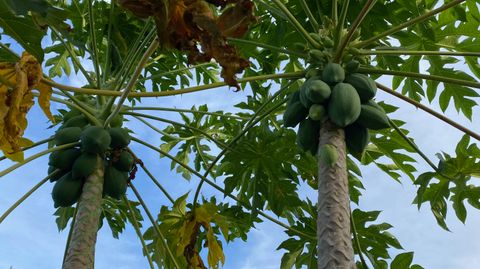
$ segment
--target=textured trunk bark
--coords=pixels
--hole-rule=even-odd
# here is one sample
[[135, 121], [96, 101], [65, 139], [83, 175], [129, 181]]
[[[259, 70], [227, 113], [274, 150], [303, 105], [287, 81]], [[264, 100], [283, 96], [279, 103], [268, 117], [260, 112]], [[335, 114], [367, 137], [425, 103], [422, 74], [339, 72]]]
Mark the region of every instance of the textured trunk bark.
[[94, 265], [95, 247], [101, 209], [104, 176], [103, 161], [100, 157], [97, 157], [97, 168], [94, 173], [87, 178], [83, 188], [78, 207], [76, 220], [72, 228], [73, 232], [65, 260], [62, 269], [93, 269]]
[[348, 178], [346, 160], [346, 150], [344, 130], [327, 121], [322, 127], [320, 131], [320, 140], [319, 147], [328, 144], [332, 145], [337, 149], [339, 157], [336, 163], [332, 167], [319, 160], [319, 181], [318, 190], [319, 194], [318, 201], [317, 229], [318, 251], [318, 269], [351, 269], [355, 267], [350, 228], [350, 204], [348, 186]]

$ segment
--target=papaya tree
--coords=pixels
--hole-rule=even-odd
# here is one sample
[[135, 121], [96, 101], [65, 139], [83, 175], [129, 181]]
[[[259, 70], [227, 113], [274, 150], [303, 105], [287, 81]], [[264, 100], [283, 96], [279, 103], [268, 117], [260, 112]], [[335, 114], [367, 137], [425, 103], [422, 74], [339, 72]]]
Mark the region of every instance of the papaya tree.
[[[452, 207], [459, 220], [465, 222], [468, 205], [480, 209], [479, 190], [471, 178], [478, 176], [480, 151], [472, 140], [480, 140], [480, 135], [442, 114], [452, 105], [465, 118], [472, 121], [477, 104], [480, 74], [478, 32], [480, 17], [478, 1], [454, 0], [389, 1], [303, 0], [163, 0], [73, 1], [41, 0], [23, 2], [0, 0], [0, 148], [3, 152], [1, 178], [14, 180], [7, 175], [31, 162], [49, 161], [44, 170], [48, 175], [0, 215], [0, 224], [29, 196], [50, 180], [55, 219], [60, 231], [69, 227], [62, 268], [94, 268], [97, 231], [106, 223], [116, 239], [130, 223], [137, 235], [150, 268], [218, 268], [225, 263], [224, 247], [236, 239], [247, 240], [249, 231], [262, 221], [270, 221], [284, 229], [287, 237], [277, 248], [286, 251], [280, 262], [282, 268], [424, 268], [413, 263], [413, 251], [389, 256], [403, 247], [388, 230], [393, 226], [387, 223], [369, 224], [378, 220], [379, 211], [361, 211], [359, 203], [363, 190], [361, 166], [372, 165], [396, 181], [405, 181], [418, 187], [414, 202], [419, 208], [427, 202], [439, 226], [446, 230], [447, 207]], [[455, 156], [444, 152], [438, 154], [438, 165], [414, 142], [405, 126], [409, 119], [394, 119], [393, 112], [403, 109], [376, 97], [380, 91], [435, 117], [465, 134], [456, 147]], [[28, 124], [27, 115], [36, 100], [51, 124], [44, 139], [34, 142], [24, 135]], [[151, 212], [146, 202], [147, 183], [155, 185], [164, 196], [159, 212]], [[194, 96], [202, 91], [208, 100], [195, 99], [194, 107], [177, 107], [169, 103], [175, 96]], [[156, 178], [167, 178], [171, 173], [157, 174], [156, 167], [165, 162], [179, 175], [187, 180], [170, 183]], [[223, 99], [240, 100], [212, 111], [215, 101], [228, 102]], [[315, 191], [317, 196], [302, 198], [305, 187]], [[147, 163], [146, 151], [162, 158]], [[155, 139], [141, 134], [144, 127], [155, 133]], [[68, 84], [71, 77], [81, 81], [80, 86]], [[428, 164], [431, 170], [423, 171], [420, 160]], [[443, 112], [434, 111], [430, 105], [438, 105]], [[196, 179], [194, 190], [188, 182]]]

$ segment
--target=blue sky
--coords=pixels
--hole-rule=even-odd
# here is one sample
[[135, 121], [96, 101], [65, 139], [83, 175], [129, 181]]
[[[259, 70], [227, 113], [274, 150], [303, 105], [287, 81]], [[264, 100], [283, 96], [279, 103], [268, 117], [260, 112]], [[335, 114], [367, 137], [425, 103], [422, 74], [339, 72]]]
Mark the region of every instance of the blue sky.
[[[414, 198], [416, 189], [408, 178], [404, 177], [401, 185], [391, 179], [374, 166], [362, 168], [366, 190], [360, 200], [360, 209], [365, 210], [383, 210], [378, 220], [391, 223], [394, 227], [390, 231], [400, 240], [406, 251], [415, 251], [414, 262], [427, 268], [442, 269], [473, 269], [480, 268], [480, 231], [477, 224], [480, 220], [480, 212], [469, 209], [469, 214], [465, 225], [455, 218], [451, 209], [447, 221], [452, 232], [446, 232], [439, 227], [426, 206], [419, 211], [411, 202]], [[5, 220], [0, 226], [0, 268], [60, 268], [66, 239], [67, 231], [58, 232], [54, 220], [54, 210], [50, 195], [53, 184], [48, 183], [43, 186]], [[286, 239], [283, 229], [271, 223], [264, 222], [251, 231], [247, 243], [240, 240], [224, 246], [226, 260], [225, 269], [279, 268], [282, 251], [275, 251], [281, 241]], [[441, 151], [454, 154], [455, 145], [463, 134], [420, 110], [380, 92], [376, 98], [401, 107], [392, 117], [407, 121], [406, 127], [411, 131], [411, 135], [430, 158], [435, 159], [434, 154]], [[105, 226], [99, 232], [96, 256], [96, 268], [148, 268], [148, 263], [142, 255], [139, 241], [132, 228], [128, 227], [118, 240], [112, 238], [109, 228]], [[47, 157], [36, 160], [0, 179], [0, 213], [2, 213], [14, 202], [47, 174]], [[249, 91], [235, 92], [226, 88], [214, 90], [215, 96], [204, 91], [187, 95], [154, 99], [143, 103], [182, 108], [189, 108], [194, 104], [207, 103], [210, 110], [220, 110], [231, 111], [234, 104], [246, 99]], [[159, 159], [159, 155], [132, 143], [133, 148], [174, 197], [178, 197], [197, 185], [198, 180], [193, 178], [189, 183], [170, 170], [170, 161], [166, 159]], [[152, 211], [156, 212], [161, 206], [170, 204], [144, 174], [139, 172], [134, 182]], [[53, 134], [53, 130], [45, 130], [49, 123], [36, 105], [29, 114], [29, 126], [25, 135], [35, 142]], [[155, 145], [160, 145], [160, 136], [140, 124], [127, 123], [126, 126], [134, 130], [138, 136]], [[469, 122], [452, 110], [448, 110], [446, 115], [480, 133], [480, 125]], [[73, 76], [62, 80], [66, 84], [81, 86], [84, 80]], [[315, 192], [303, 189], [301, 195], [316, 201]], [[207, 196], [218, 193], [207, 187], [201, 193]], [[419, 161], [419, 170], [423, 172], [429, 170], [423, 161]], [[13, 163], [3, 160], [0, 164], [1, 171]], [[158, 115], [177, 118], [172, 112], [162, 112]], [[30, 151], [25, 155], [29, 156], [46, 148], [43, 147]], [[473, 118], [475, 123], [479, 115], [479, 110], [476, 106]], [[52, 111], [63, 107], [52, 103]], [[388, 76], [380, 82], [390, 85]], [[133, 195], [129, 190], [128, 195], [132, 200]], [[433, 108], [441, 111], [434, 103]]]

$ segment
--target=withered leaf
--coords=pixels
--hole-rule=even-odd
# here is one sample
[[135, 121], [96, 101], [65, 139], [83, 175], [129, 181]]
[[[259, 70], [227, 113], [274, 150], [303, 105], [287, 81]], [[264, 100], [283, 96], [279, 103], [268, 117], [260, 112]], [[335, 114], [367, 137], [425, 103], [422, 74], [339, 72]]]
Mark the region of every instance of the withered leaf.
[[[221, 75], [227, 85], [240, 89], [235, 76], [249, 66], [249, 62], [238, 54], [237, 50], [227, 42], [227, 37], [241, 37], [246, 33], [250, 24], [256, 20], [253, 14], [253, 4], [251, 0], [166, 0], [159, 1], [152, 0], [120, 0], [120, 4], [126, 9], [130, 10], [136, 15], [143, 18], [153, 15], [156, 23], [159, 42], [166, 48], [174, 48], [188, 53], [189, 64], [207, 62], [214, 58], [222, 67]], [[218, 17], [212, 10], [210, 4], [222, 8], [222, 13]], [[228, 3], [233, 5], [227, 7]]]
[[27, 114], [34, 103], [34, 95], [31, 90], [38, 88], [40, 92], [40, 105], [43, 110], [49, 119], [53, 121], [53, 117], [49, 108], [49, 102], [52, 91], [50, 87], [40, 83], [43, 73], [40, 65], [34, 56], [24, 52], [19, 61], [15, 64], [0, 63], [0, 149], [4, 152], [5, 156], [15, 161], [23, 161], [23, 153], [20, 148], [31, 145], [31, 141], [22, 137], [27, 126]]

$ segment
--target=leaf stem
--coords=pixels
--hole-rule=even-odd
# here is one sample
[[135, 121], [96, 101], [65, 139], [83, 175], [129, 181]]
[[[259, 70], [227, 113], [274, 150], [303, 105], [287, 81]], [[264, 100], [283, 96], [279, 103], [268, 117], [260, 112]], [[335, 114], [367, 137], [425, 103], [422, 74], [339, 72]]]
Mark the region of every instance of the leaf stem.
[[338, 18], [338, 0], [332, 0], [331, 3], [332, 1], [332, 6], [331, 17], [334, 24], [337, 24]]
[[111, 1], [110, 5], [110, 9], [108, 22], [107, 37], [107, 45], [106, 49], [104, 67], [102, 77], [102, 83], [106, 82], [106, 79], [110, 72], [110, 64], [111, 42], [112, 42], [111, 37], [113, 25], [114, 11], [116, 5], [114, 1]]
[[[23, 151], [23, 152], [27, 150], [44, 144], [49, 142], [53, 140], [53, 137], [49, 137], [49, 138], [44, 139], [37, 142], [29, 146], [25, 147], [24, 147], [20, 150]], [[1, 156], [0, 159], [0, 161], [2, 161], [6, 159], [8, 157], [4, 156]]]
[[[69, 102], [60, 98], [52, 97], [51, 96], [50, 100], [56, 102], [64, 104], [70, 106], [74, 107], [87, 117], [90, 122], [98, 126], [100, 126], [101, 125], [97, 118], [88, 111], [87, 111], [78, 105], [74, 103]], [[35, 96], [39, 96], [39, 94], [34, 92], [33, 95]]]
[[368, 269], [368, 267], [365, 259], [363, 256], [362, 250], [361, 248], [360, 241], [358, 237], [358, 233], [356, 227], [355, 220], [354, 220], [352, 212], [350, 212], [350, 219], [353, 235], [354, 243], [355, 243], [354, 245], [357, 249], [357, 251], [359, 255], [360, 260], [364, 269]]
[[388, 118], [390, 124], [401, 137], [418, 153], [427, 163], [432, 169], [438, 172], [438, 168], [437, 167], [420, 149], [410, 138], [408, 138], [406, 134], [389, 118], [389, 120]]
[[94, 17], [93, 10], [93, 2], [92, 0], [88, 0], [88, 5], [87, 3], [88, 9], [89, 24], [89, 29], [91, 41], [92, 51], [91, 50], [92, 59], [96, 75], [96, 82], [97, 88], [101, 88], [101, 77], [99, 64], [99, 60], [98, 53], [96, 36], [95, 31], [95, 23], [93, 17]]
[[480, 57], [480, 52], [461, 52], [453, 51], [455, 52], [449, 51], [413, 51], [407, 50], [393, 49], [391, 50], [360, 50], [359, 53], [361, 55], [437, 55], [444, 56], [442, 55], [451, 56], [467, 56]]
[[461, 3], [467, 0], [455, 0], [441, 6], [438, 8], [430, 11], [422, 15], [408, 21], [390, 29], [382, 33], [376, 35], [364, 41], [357, 43], [356, 47], [362, 48], [367, 46], [380, 39], [387, 36], [402, 30], [403, 29], [415, 24], [421, 22], [430, 18], [441, 12]]
[[183, 72], [191, 69], [209, 66], [215, 66], [216, 64], [212, 62], [205, 62], [207, 63], [202, 63], [185, 67], [176, 69], [174, 70], [168, 71], [161, 73], [156, 74], [143, 78], [141, 78], [137, 81], [141, 82], [154, 79], [160, 78], [167, 75], [182, 73]]
[[146, 118], [163, 122], [183, 127], [192, 131], [195, 131], [202, 134], [208, 138], [213, 142], [222, 148], [226, 148], [229, 146], [224, 143], [219, 141], [206, 132], [198, 128], [188, 125], [187, 125], [174, 121], [158, 117], [140, 113], [130, 112], [124, 112], [121, 114], [127, 115]]
[[445, 116], [416, 101], [401, 94], [379, 83], [377, 83], [377, 87], [382, 90], [402, 100], [407, 102], [424, 111], [441, 120], [455, 128], [476, 139], [480, 142], [480, 134], [478, 134], [459, 124]]
[[[139, 162], [140, 167], [144, 170], [144, 171], [154, 183], [162, 192], [172, 204], [176, 201], [173, 198], [160, 183], [147, 168], [144, 164], [143, 162]], [[138, 156], [129, 148], [128, 147], [128, 151], [133, 155], [135, 160], [139, 160]]]
[[[149, 47], [142, 57], [127, 85], [125, 89], [122, 93], [118, 102], [112, 113], [108, 116], [103, 125], [107, 127], [111, 120], [118, 114], [121, 109], [124, 102], [125, 101], [135, 85], [140, 74], [151, 55], [155, 52], [159, 44], [159, 42], [155, 39], [150, 45]], [[106, 113], [109, 113], [111, 106], [109, 107], [107, 106], [105, 110]], [[114, 97], [112, 100], [109, 104], [113, 104]]]
[[131, 181], [129, 185], [136, 197], [139, 201], [148, 217], [152, 224], [164, 247], [167, 251], [168, 255], [169, 255], [177, 269], [181, 268], [167, 242], [165, 237], [161, 231], [157, 223], [153, 217], [150, 211], [143, 200], [139, 193], [135, 187]]
[[[134, 137], [132, 137], [132, 141], [134, 141], [147, 147], [157, 152], [175, 162], [179, 165], [183, 167], [198, 177], [203, 180], [208, 184], [230, 198], [234, 200], [244, 207], [249, 210], [253, 210], [250, 205], [246, 204], [240, 200], [235, 196], [231, 194], [226, 192], [223, 188], [213, 182], [189, 166], [183, 163], [176, 158], [156, 147], [144, 141]], [[261, 211], [257, 211], [259, 215], [260, 215], [266, 219], [271, 221], [276, 224], [289, 230], [301, 236], [305, 236], [306, 238], [315, 239], [315, 237], [309, 235], [289, 226], [288, 225], [277, 220], [273, 218], [265, 213]]]
[[[123, 202], [127, 205], [128, 208], [131, 213], [131, 217], [130, 221], [132, 224], [136, 233], [140, 240], [144, 254], [147, 258], [149, 265], [151, 269], [155, 269], [153, 262], [150, 256], [149, 252], [142, 234], [138, 226], [137, 220], [134, 212], [130, 202], [128, 200], [125, 195], [122, 198]], [[128, 219], [128, 214], [127, 217]]]
[[456, 79], [443, 76], [431, 75], [422, 74], [413, 72], [402, 71], [386, 70], [361, 67], [356, 71], [359, 73], [387, 75], [400, 76], [428, 80], [437, 81], [445, 83], [471, 87], [480, 89], [480, 82], [462, 80], [460, 79]]
[[314, 40], [300, 23], [284, 4], [279, 0], [272, 0], [278, 7], [287, 17], [292, 26], [297, 29], [298, 32], [311, 44], [315, 47], [320, 47], [320, 44]]
[[220, 117], [233, 118], [241, 120], [249, 119], [248, 118], [235, 115], [231, 114], [224, 114], [213, 112], [206, 111], [196, 110], [177, 108], [157, 107], [140, 107], [136, 106], [138, 107], [128, 107], [130, 108], [125, 107], [122, 109], [126, 110], [137, 111], [145, 110], [150, 111], [159, 111], [180, 112], [196, 114], [200, 114], [216, 116]]
[[73, 147], [79, 143], [80, 142], [76, 142], [72, 143], [66, 144], [63, 145], [48, 149], [33, 155], [21, 162], [19, 162], [7, 168], [2, 171], [0, 171], [0, 178], [1, 178], [6, 175], [18, 168], [30, 162], [47, 154], [56, 151]]
[[158, 128], [154, 126], [144, 119], [140, 117], [136, 116], [131, 116], [133, 117], [149, 127], [156, 132], [164, 136], [174, 139], [186, 140], [194, 138], [196, 136], [186, 137], [188, 138], [182, 137], [177, 137], [161, 130]]
[[76, 207], [75, 205], [73, 215], [69, 231], [67, 237], [66, 245], [65, 248], [62, 263], [63, 265], [65, 262], [65, 261], [70, 244], [73, 233], [73, 228], [76, 221], [78, 209], [77, 205]]
[[263, 48], [282, 53], [289, 55], [293, 55], [297, 56], [301, 58], [306, 58], [307, 54], [287, 49], [267, 44], [254, 41], [250, 40], [234, 38], [228, 38], [229, 41], [233, 43], [240, 44], [249, 45]]
[[[128, 97], [152, 97], [171, 96], [200, 91], [212, 89], [221, 87], [226, 86], [226, 82], [217, 82], [207, 85], [203, 85], [186, 88], [182, 89], [157, 92], [133, 92], [128, 94]], [[52, 87], [68, 91], [79, 93], [95, 95], [112, 96], [119, 96], [123, 93], [116, 91], [91, 89], [74, 87], [61, 84], [42, 78], [42, 82]], [[295, 72], [291, 72], [287, 73], [253, 76], [240, 79], [236, 80], [240, 83], [255, 81], [272, 79], [291, 78], [300, 78], [304, 76], [305, 72], [303, 71], [299, 71]]]
[[319, 29], [319, 25], [312, 12], [305, 0], [299, 0], [299, 2], [306, 14], [312, 27], [315, 31], [318, 31]]
[[362, 9], [356, 18], [345, 37], [341, 39], [341, 43], [339, 45], [339, 49], [336, 51], [333, 62], [339, 63], [342, 57], [344, 51], [346, 47], [350, 41], [353, 35], [364, 19], [371, 8], [373, 4], [375, 4], [376, 0], [368, 0], [364, 5]]
[[48, 175], [33, 187], [19, 199], [11, 206], [0, 216], [0, 224], [5, 220], [8, 215], [12, 212], [32, 194], [37, 190], [44, 184], [53, 176], [57, 174], [61, 170], [57, 169]]

